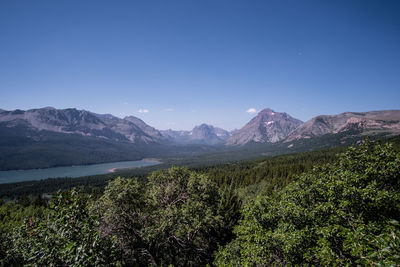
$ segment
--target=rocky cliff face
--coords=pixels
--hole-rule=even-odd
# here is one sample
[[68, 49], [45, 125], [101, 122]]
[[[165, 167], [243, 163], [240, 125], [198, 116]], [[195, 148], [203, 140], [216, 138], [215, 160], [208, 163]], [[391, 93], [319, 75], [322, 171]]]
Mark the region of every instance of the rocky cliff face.
[[243, 145], [251, 142], [260, 143], [274, 143], [280, 141], [284, 139], [303, 122], [292, 117], [286, 113], [275, 112], [271, 109], [267, 108], [258, 113], [259, 114], [255, 117], [241, 129], [236, 131], [226, 142], [227, 145]]
[[124, 118], [124, 121], [127, 121], [132, 123], [137, 126], [144, 132], [148, 135], [155, 139], [160, 140], [164, 139], [164, 137], [161, 133], [161, 132], [145, 123], [144, 121], [136, 117], [132, 116], [128, 116]]
[[347, 112], [336, 115], [323, 115], [315, 117], [301, 125], [288, 136], [285, 141], [289, 142], [290, 141], [296, 140], [329, 134], [334, 134], [348, 132], [354, 132], [366, 135], [370, 134], [372, 135], [381, 133], [394, 134], [400, 134], [400, 110], [387, 110], [385, 111], [357, 112]]
[[10, 128], [18, 126], [28, 127], [30, 131], [46, 131], [69, 134], [77, 134], [85, 136], [89, 136], [102, 138], [119, 141], [140, 142], [148, 143], [151, 142], [158, 142], [164, 139], [160, 132], [149, 126], [139, 119], [131, 116], [123, 119], [107, 114], [97, 114], [83, 110], [71, 109], [42, 108], [40, 109], [5, 111], [0, 111], [0, 122], [2, 126]]

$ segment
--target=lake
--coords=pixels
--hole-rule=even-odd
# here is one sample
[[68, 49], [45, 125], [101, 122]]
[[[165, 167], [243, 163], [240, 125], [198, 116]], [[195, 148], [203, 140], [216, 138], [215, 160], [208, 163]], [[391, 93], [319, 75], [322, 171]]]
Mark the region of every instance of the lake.
[[39, 180], [49, 178], [74, 177], [80, 177], [84, 176], [104, 174], [113, 172], [117, 169], [126, 168], [131, 168], [151, 166], [156, 165], [161, 163], [154, 160], [143, 160], [106, 163], [89, 165], [70, 166], [64, 167], [59, 167], [40, 169], [18, 170], [0, 171], [0, 184], [35, 180]]

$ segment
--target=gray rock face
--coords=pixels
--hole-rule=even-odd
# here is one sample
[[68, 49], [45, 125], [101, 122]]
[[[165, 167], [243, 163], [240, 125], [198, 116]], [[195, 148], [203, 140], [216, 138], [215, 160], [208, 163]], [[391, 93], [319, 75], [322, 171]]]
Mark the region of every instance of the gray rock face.
[[77, 134], [85, 136], [90, 136], [119, 141], [140, 142], [148, 143], [151, 142], [158, 142], [164, 139], [160, 132], [149, 126], [139, 119], [134, 117], [130, 117], [123, 119], [118, 118], [109, 114], [97, 114], [83, 110], [78, 110], [73, 108], [60, 110], [49, 107], [40, 109], [5, 111], [0, 112], [0, 123], [10, 128], [15, 127], [19, 125], [23, 125], [34, 131], [40, 131], [44, 130], [52, 132], [71, 134]]
[[132, 116], [128, 116], [123, 119], [123, 120], [132, 123], [138, 127], [144, 132], [148, 135], [152, 137], [152, 138], [156, 138], [157, 140], [161, 140], [165, 139], [161, 132], [152, 127], [148, 125], [142, 120], [136, 117]]
[[280, 141], [284, 139], [303, 122], [292, 117], [286, 113], [275, 112], [271, 109], [267, 108], [258, 113], [259, 114], [255, 117], [241, 129], [236, 131], [226, 142], [227, 145], [243, 145], [251, 142], [262, 143], [274, 143]]
[[191, 131], [179, 131], [167, 130], [161, 131], [163, 135], [171, 140], [172, 142], [184, 144], [205, 144], [212, 145], [222, 143], [232, 135], [229, 132], [223, 129], [215, 127], [211, 125], [203, 124], [194, 127]]
[[193, 141], [199, 141], [208, 144], [217, 144], [222, 142], [228, 138], [230, 136], [228, 131], [215, 127], [211, 125], [203, 124], [200, 125], [195, 127], [194, 127], [190, 134], [190, 139]]
[[336, 115], [323, 115], [315, 117], [301, 125], [286, 138], [285, 142], [306, 138], [310, 138], [327, 134], [335, 134], [343, 132], [355, 131], [366, 135], [371, 133], [371, 135], [381, 133], [396, 134], [400, 134], [400, 110], [388, 110], [384, 111], [358, 112], [347, 112]]

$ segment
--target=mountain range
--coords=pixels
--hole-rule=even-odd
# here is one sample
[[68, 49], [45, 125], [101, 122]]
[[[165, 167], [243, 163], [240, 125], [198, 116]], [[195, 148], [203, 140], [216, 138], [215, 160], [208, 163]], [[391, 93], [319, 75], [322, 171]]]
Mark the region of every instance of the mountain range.
[[[136, 117], [130, 116], [119, 118], [110, 114], [98, 114], [88, 111], [71, 108], [67, 109], [57, 109], [50, 107], [36, 109], [7, 111], [0, 108], [0, 169], [16, 168], [18, 161], [38, 161], [30, 167], [40, 166], [45, 167], [56, 165], [81, 164], [121, 160], [129, 160], [157, 156], [174, 153], [179, 150], [189, 154], [195, 151], [208, 151], [214, 147], [221, 149], [228, 149], [236, 147], [254, 146], [260, 144], [277, 144], [281, 147], [291, 147], [304, 140], [313, 140], [320, 137], [333, 136], [337, 138], [360, 137], [367, 135], [374, 136], [388, 136], [400, 134], [400, 110], [391, 110], [364, 112], [347, 112], [335, 115], [321, 115], [304, 122], [295, 118], [284, 112], [277, 112], [268, 108], [261, 111], [245, 125], [241, 129], [230, 132], [212, 125], [204, 124], [196, 126], [190, 131], [158, 130]], [[16, 162], [10, 165], [9, 161]], [[53, 162], [48, 166], [49, 161]]]
[[67, 134], [75, 134], [117, 141], [122, 141], [134, 143], [165, 143], [169, 142], [181, 144], [204, 144], [213, 145], [222, 143], [231, 136], [230, 132], [210, 125], [204, 124], [196, 126], [190, 131], [158, 130], [150, 126], [140, 119], [133, 116], [128, 116], [123, 118], [119, 118], [110, 114], [98, 114], [84, 110], [79, 110], [72, 108], [59, 110], [51, 107], [38, 109], [5, 111], [0, 109], [0, 128], [5, 127], [11, 129], [18, 126], [26, 128], [27, 132], [37, 131], [35, 132], [46, 131]]
[[121, 119], [109, 114], [98, 114], [83, 110], [78, 110], [73, 108], [60, 110], [49, 107], [39, 109], [33, 109], [25, 111], [21, 110], [7, 111], [0, 111], [0, 127], [12, 128], [17, 126], [24, 127], [29, 131], [39, 132], [46, 131], [67, 134], [76, 134], [80, 135], [107, 139], [117, 141], [128, 141], [134, 143], [146, 143], [159, 142], [164, 139], [163, 135], [155, 129], [149, 126], [141, 120], [135, 117], [131, 116]]
[[136, 117], [130, 116], [119, 118], [110, 114], [98, 114], [84, 110], [78, 110], [73, 108], [65, 109], [57, 109], [49, 107], [39, 109], [7, 111], [0, 109], [0, 130], [6, 128], [10, 130], [18, 126], [19, 130], [25, 128], [27, 136], [37, 141], [37, 136], [28, 134], [44, 131], [66, 134], [76, 134], [84, 136], [93, 137], [116, 141], [149, 144], [153, 143], [202, 144], [209, 145], [224, 144], [228, 146], [243, 145], [250, 143], [274, 143], [282, 141], [287, 142], [343, 132], [356, 131], [365, 135], [372, 135], [380, 133], [393, 134], [400, 133], [400, 110], [391, 110], [364, 112], [347, 112], [335, 115], [320, 115], [306, 122], [292, 117], [288, 113], [276, 112], [269, 108], [262, 110], [244, 126], [240, 129], [232, 132], [206, 124], [197, 125], [190, 131], [158, 130]]

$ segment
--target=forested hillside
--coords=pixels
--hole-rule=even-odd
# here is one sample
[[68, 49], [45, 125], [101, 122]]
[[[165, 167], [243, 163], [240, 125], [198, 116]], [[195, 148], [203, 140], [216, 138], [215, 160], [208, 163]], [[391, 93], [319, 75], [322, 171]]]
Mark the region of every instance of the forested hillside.
[[398, 265], [400, 250], [400, 207], [400, 154], [391, 144], [366, 141], [358, 147], [352, 147], [336, 156], [343, 149], [289, 155], [243, 163], [210, 167], [194, 170], [178, 167], [152, 173], [145, 179], [118, 178], [110, 181], [103, 192], [99, 191], [95, 195], [76, 189], [59, 192], [47, 203], [39, 197], [32, 199], [25, 197], [16, 202], [3, 203], [0, 209], [1, 229], [1, 243], [0, 252], [2, 265], [38, 264], [43, 265], [101, 265], [158, 266], [172, 264], [176, 266], [203, 266], [208, 263], [219, 266], [278, 265]]
[[334, 148], [317, 151], [306, 152], [270, 157], [263, 157], [255, 160], [247, 161], [240, 161], [235, 163], [215, 164], [210, 165], [200, 161], [191, 162], [190, 160], [182, 161], [166, 161], [165, 163], [155, 166], [125, 170], [115, 173], [77, 178], [56, 178], [46, 179], [39, 181], [33, 181], [5, 184], [1, 185], [0, 190], [0, 197], [13, 198], [22, 196], [27, 193], [35, 195], [46, 193], [53, 193], [60, 189], [64, 190], [74, 187], [85, 187], [85, 190], [99, 190], [96, 188], [104, 188], [108, 181], [119, 176], [130, 177], [136, 177], [144, 180], [149, 173], [160, 168], [166, 169], [177, 164], [187, 166], [191, 169], [209, 175], [219, 186], [233, 184], [234, 187], [242, 187], [262, 181], [272, 179], [281, 184], [286, 184], [292, 177], [312, 168], [316, 164], [326, 163], [334, 161], [338, 152], [344, 151], [344, 148]]
[[[20, 197], [25, 194], [38, 195], [45, 193], [54, 193], [59, 189], [63, 190], [70, 189], [74, 187], [83, 187], [86, 192], [101, 192], [110, 180], [119, 176], [126, 177], [136, 177], [140, 179], [145, 179], [150, 172], [160, 169], [166, 169], [172, 166], [186, 166], [193, 170], [208, 174], [220, 185], [233, 183], [235, 187], [240, 187], [244, 190], [254, 191], [254, 189], [264, 191], [266, 187], [273, 188], [276, 184], [269, 181], [274, 180], [281, 185], [285, 185], [290, 181], [292, 176], [298, 175], [318, 164], [329, 163], [337, 159], [337, 154], [345, 150], [345, 146], [335, 148], [306, 152], [288, 154], [271, 157], [261, 156], [260, 150], [255, 151], [251, 148], [235, 152], [225, 153], [208, 154], [204, 156], [198, 156], [187, 159], [170, 159], [156, 166], [123, 170], [104, 175], [99, 175], [76, 178], [53, 178], [36, 181], [30, 181], [6, 184], [0, 185], [0, 198], [12, 199]], [[400, 151], [400, 136], [382, 140], [392, 143], [395, 150]], [[250, 158], [252, 153], [255, 160], [239, 160], [235, 157], [231, 158], [236, 153], [246, 154], [243, 158]], [[257, 184], [251, 186], [247, 188], [246, 186], [256, 182], [261, 182], [265, 184], [261, 187]]]

